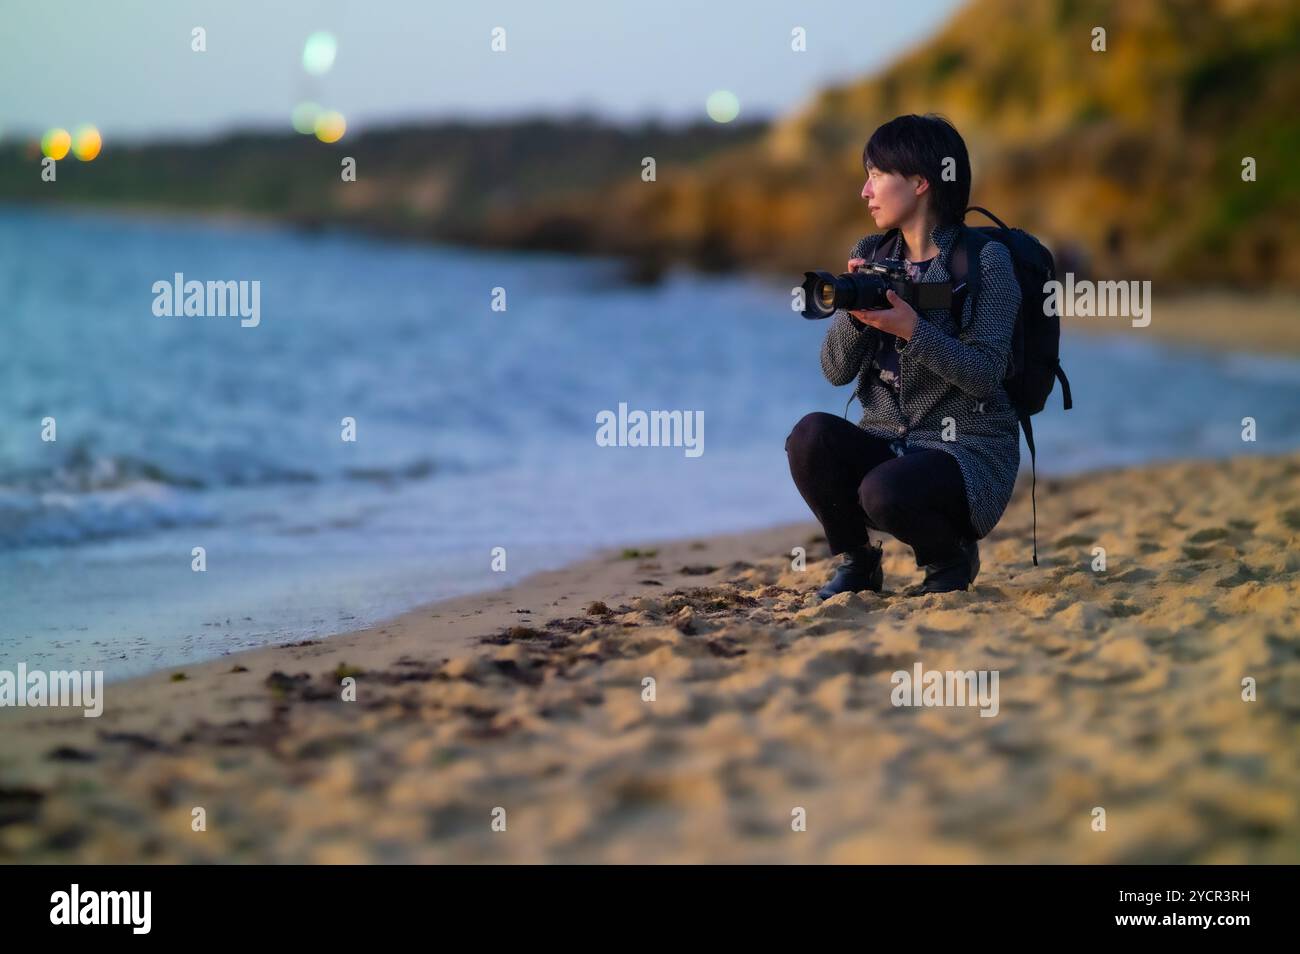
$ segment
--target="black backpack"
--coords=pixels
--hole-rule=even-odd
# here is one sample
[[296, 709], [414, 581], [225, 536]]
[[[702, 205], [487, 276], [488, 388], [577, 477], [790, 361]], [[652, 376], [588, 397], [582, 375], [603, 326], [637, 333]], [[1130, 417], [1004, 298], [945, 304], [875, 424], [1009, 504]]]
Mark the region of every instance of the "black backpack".
[[[995, 239], [1008, 248], [1021, 292], [1021, 303], [1013, 331], [1010, 365], [1003, 386], [1017, 414], [1031, 455], [1033, 527], [1033, 565], [1038, 566], [1036, 542], [1036, 451], [1030, 417], [1043, 409], [1057, 379], [1061, 382], [1064, 410], [1072, 409], [1072, 397], [1068, 380], [1059, 362], [1060, 321], [1058, 315], [1048, 313], [1044, 306], [1048, 294], [1046, 284], [1055, 278], [1055, 263], [1052, 254], [1036, 237], [1018, 228], [1011, 228], [981, 206], [965, 210], [979, 212], [997, 223], [997, 227], [971, 227], [963, 225], [961, 238], [952, 248], [949, 272], [955, 281], [965, 278], [964, 296], [959, 288], [953, 299], [952, 310], [959, 325], [965, 298], [978, 292], [979, 269], [967, 270], [968, 261], [978, 261], [983, 244]], [[898, 230], [890, 230], [875, 247], [880, 250]]]

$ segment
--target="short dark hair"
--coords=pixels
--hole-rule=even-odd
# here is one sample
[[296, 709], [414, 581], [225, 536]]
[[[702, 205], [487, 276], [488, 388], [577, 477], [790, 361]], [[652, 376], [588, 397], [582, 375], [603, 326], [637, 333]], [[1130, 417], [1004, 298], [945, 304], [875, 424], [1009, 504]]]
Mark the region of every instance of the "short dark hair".
[[[863, 151], [863, 168], [904, 175], [920, 175], [929, 182], [932, 207], [943, 225], [959, 224], [962, 220], [969, 203], [971, 184], [971, 170], [968, 152], [962, 137], [948, 120], [936, 114], [918, 115], [911, 114], [898, 117], [882, 125], [872, 134]], [[953, 159], [953, 179], [947, 182], [942, 175], [946, 158]]]

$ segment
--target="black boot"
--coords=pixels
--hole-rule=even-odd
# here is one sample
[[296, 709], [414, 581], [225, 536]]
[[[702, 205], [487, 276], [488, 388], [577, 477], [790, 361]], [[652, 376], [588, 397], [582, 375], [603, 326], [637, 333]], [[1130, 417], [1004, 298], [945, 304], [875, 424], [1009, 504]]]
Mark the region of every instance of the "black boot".
[[880, 593], [883, 587], [882, 547], [865, 545], [846, 551], [843, 561], [830, 581], [817, 592], [823, 600], [842, 592], [869, 590]]
[[973, 583], [980, 569], [980, 564], [977, 540], [959, 540], [957, 550], [950, 556], [938, 562], [926, 565], [926, 574], [922, 583], [909, 589], [906, 594], [910, 596], [965, 590]]

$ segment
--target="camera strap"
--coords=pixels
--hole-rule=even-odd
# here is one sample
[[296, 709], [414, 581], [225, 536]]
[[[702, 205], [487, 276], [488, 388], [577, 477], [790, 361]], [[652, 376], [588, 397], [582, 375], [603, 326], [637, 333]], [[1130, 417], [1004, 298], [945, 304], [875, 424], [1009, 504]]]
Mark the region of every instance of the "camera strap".
[[916, 283], [916, 292], [917, 306], [918, 310], [939, 309], [951, 309], [953, 297], [953, 287], [951, 282]]
[[[950, 281], [942, 282], [915, 282], [917, 306], [918, 310], [951, 309], [953, 304], [954, 284]], [[869, 260], [873, 265], [878, 261], [881, 248], [887, 245], [892, 237], [894, 244], [893, 259], [901, 259], [902, 249], [902, 238], [900, 229], [889, 229], [873, 249]]]
[[961, 226], [950, 253], [949, 272], [953, 282], [953, 297], [950, 306], [956, 326], [961, 327], [964, 302], [969, 295], [968, 272], [969, 266], [965, 227]]

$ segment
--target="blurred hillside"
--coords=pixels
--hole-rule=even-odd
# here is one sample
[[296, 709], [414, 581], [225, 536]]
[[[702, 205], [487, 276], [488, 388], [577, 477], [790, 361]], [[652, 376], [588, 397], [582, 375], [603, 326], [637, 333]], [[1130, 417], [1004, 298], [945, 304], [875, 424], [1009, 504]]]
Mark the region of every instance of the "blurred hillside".
[[[451, 122], [351, 134], [332, 146], [297, 134], [245, 133], [207, 142], [159, 143], [115, 147], [109, 142], [95, 162], [83, 165], [70, 157], [58, 163], [55, 184], [40, 180], [40, 151], [37, 143], [0, 142], [0, 200], [129, 206], [265, 216], [305, 226], [347, 225], [399, 236], [478, 244], [511, 244], [579, 250], [588, 248], [583, 224], [567, 225], [563, 217], [549, 216], [541, 229], [525, 235], [495, 229], [515, 212], [545, 201], [563, 204], [580, 194], [601, 194], [630, 173], [638, 178], [642, 157], [650, 154], [683, 166], [697, 164], [714, 152], [755, 140], [765, 128], [757, 123], [720, 126], [709, 121], [678, 129], [648, 123], [628, 130], [587, 117], [568, 120], [537, 119], [507, 123]], [[340, 175], [343, 156], [356, 159], [356, 180], [345, 183]]]
[[[841, 263], [854, 238], [874, 230], [861, 199], [863, 146], [874, 127], [900, 113], [940, 112], [950, 118], [968, 141], [975, 175], [972, 201], [1047, 239], [1056, 248], [1080, 242], [1096, 274], [1216, 284], [1275, 282], [1300, 286], [1300, 62], [1300, 5], [1291, 0], [973, 0], [928, 42], [903, 55], [881, 74], [825, 91], [799, 113], [775, 125], [761, 141], [712, 160], [680, 177], [662, 176], [657, 188], [622, 188], [616, 199], [602, 201], [607, 244], [627, 234], [649, 235], [656, 248], [688, 251], [706, 235], [718, 260], [796, 268], [807, 262]], [[1241, 181], [1241, 159], [1256, 158], [1258, 182]], [[1107, 28], [1107, 52], [1092, 52], [1092, 28]]]
[[[1072, 252], [1096, 274], [1194, 284], [1300, 286], [1300, 117], [1300, 3], [1284, 0], [971, 0], [934, 36], [877, 75], [824, 91], [798, 113], [771, 125], [615, 128], [590, 120], [474, 125], [454, 123], [349, 136], [333, 147], [299, 136], [239, 136], [211, 143], [107, 148], [92, 165], [62, 161], [57, 185], [42, 183], [31, 146], [0, 145], [0, 199], [112, 203], [267, 215], [310, 226], [334, 222], [399, 235], [496, 246], [629, 255], [646, 277], [677, 260], [709, 269], [836, 267], [855, 238], [874, 229], [860, 199], [862, 146], [875, 126], [902, 112], [939, 112], [954, 121], [970, 145], [975, 176], [972, 201]], [[338, 159], [357, 158], [358, 182], [340, 182]], [[641, 157], [655, 156], [658, 181], [641, 181]], [[1241, 160], [1256, 158], [1258, 182], [1241, 181]], [[1092, 29], [1106, 28], [1107, 51], [1092, 51]]]

